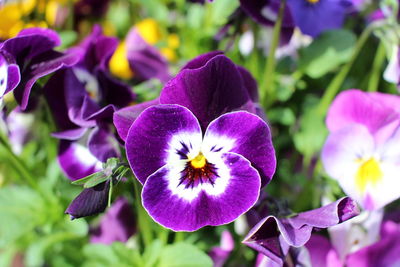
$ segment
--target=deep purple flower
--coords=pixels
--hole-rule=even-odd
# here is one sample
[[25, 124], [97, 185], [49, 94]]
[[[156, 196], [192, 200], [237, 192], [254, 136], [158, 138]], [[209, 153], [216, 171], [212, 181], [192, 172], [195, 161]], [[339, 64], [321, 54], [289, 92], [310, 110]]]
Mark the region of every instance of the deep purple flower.
[[[240, 0], [241, 9], [243, 9], [246, 13], [249, 16], [253, 19], [258, 23], [265, 26], [270, 27], [274, 25], [278, 17], [279, 9], [281, 1], [279, 0]], [[290, 11], [286, 7], [284, 14], [281, 31], [281, 43], [285, 44], [289, 42], [293, 33], [295, 25]]]
[[314, 37], [327, 30], [336, 29], [340, 28], [344, 21], [346, 13], [349, 11], [352, 4], [350, 0], [288, 0], [287, 4], [293, 18], [295, 24], [300, 28], [303, 33]]
[[[314, 37], [327, 30], [340, 28], [343, 23], [345, 16], [350, 10], [352, 3], [350, 0], [287, 0], [287, 6], [285, 9], [282, 26], [283, 36], [289, 36], [288, 42], [295, 26], [299, 27], [303, 33]], [[277, 0], [242, 0], [240, 1], [242, 9], [256, 21], [264, 25], [273, 25], [277, 19], [279, 7], [281, 1]]]
[[133, 213], [133, 208], [125, 198], [119, 197], [106, 212], [101, 219], [100, 225], [91, 231], [91, 237], [90, 242], [95, 243], [110, 244], [114, 242], [126, 242], [136, 231], [136, 221], [135, 216]]
[[211, 249], [208, 254], [211, 258], [212, 259], [214, 264], [213, 266], [216, 267], [223, 267], [233, 249], [234, 249], [234, 242], [233, 238], [231, 234], [228, 230], [224, 230], [221, 235], [221, 239], [220, 246], [215, 247], [211, 248]]
[[126, 142], [127, 157], [132, 170], [139, 181], [144, 184], [142, 193], [143, 205], [153, 219], [162, 225], [176, 231], [194, 231], [206, 225], [219, 225], [231, 222], [250, 208], [258, 199], [260, 186], [266, 184], [270, 181], [275, 170], [276, 162], [269, 129], [266, 123], [255, 115], [242, 111], [224, 114], [211, 122], [204, 132], [201, 128], [200, 122], [190, 110], [182, 106], [176, 105], [156, 105], [148, 108], [138, 117], [130, 128]]
[[203, 131], [207, 128], [208, 124], [219, 116], [227, 112], [238, 110], [244, 110], [264, 117], [263, 112], [258, 104], [258, 94], [257, 83], [248, 71], [241, 67], [236, 65], [219, 51], [204, 54], [192, 60], [185, 65], [175, 78], [171, 79], [165, 86], [161, 92], [160, 99], [125, 108], [118, 111], [114, 114], [114, 123], [121, 138], [125, 140], [130, 126], [140, 113], [147, 107], [156, 103], [165, 104], [177, 104], [185, 107], [191, 110], [198, 119]]
[[367, 93], [357, 90], [348, 90], [338, 95], [330, 107], [327, 118], [327, 125], [330, 133], [322, 151], [322, 161], [327, 172], [330, 176], [338, 180], [345, 193], [357, 200], [365, 209], [372, 210], [378, 209], [400, 197], [400, 193], [397, 189], [400, 157], [399, 149], [400, 119], [399, 113], [400, 97], [381, 93]]
[[277, 263], [282, 264], [289, 250], [290, 246], [299, 247], [304, 245], [310, 238], [313, 228], [326, 228], [336, 225], [353, 217], [358, 214], [358, 210], [354, 201], [347, 197], [317, 209], [297, 214], [298, 215], [292, 217], [279, 219], [274, 216], [269, 216], [260, 221], [248, 234], [244, 239], [243, 243], [252, 248], [267, 256]]
[[70, 66], [76, 63], [79, 59], [79, 55], [73, 52], [62, 53], [54, 50], [54, 47], [60, 45], [60, 40], [56, 32], [48, 29], [36, 28], [21, 30], [17, 37], [9, 39], [0, 44], [0, 97], [9, 92], [14, 90], [14, 95], [22, 110], [26, 109], [29, 99], [31, 89], [36, 80], [57, 70], [65, 66]]

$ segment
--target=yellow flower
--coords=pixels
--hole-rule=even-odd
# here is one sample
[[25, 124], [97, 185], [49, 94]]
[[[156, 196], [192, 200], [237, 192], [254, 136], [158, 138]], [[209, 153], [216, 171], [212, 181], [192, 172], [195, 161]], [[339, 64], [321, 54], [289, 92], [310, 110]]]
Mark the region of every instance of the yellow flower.
[[154, 19], [149, 18], [141, 21], [135, 25], [135, 27], [143, 39], [148, 43], [152, 45], [153, 45], [160, 41], [162, 37], [161, 31], [158, 24]]
[[110, 60], [109, 64], [110, 72], [117, 77], [124, 79], [128, 79], [133, 78], [134, 74], [130, 68], [129, 63], [127, 59], [127, 50], [125, 42], [121, 42], [118, 46], [116, 50]]

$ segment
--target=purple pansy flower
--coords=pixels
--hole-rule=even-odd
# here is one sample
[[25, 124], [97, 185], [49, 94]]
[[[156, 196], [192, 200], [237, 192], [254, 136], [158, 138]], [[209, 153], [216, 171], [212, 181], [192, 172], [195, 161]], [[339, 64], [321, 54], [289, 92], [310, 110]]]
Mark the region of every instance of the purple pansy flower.
[[101, 219], [100, 225], [91, 231], [91, 236], [90, 243], [97, 243], [110, 244], [114, 242], [126, 242], [136, 231], [136, 221], [135, 216], [133, 213], [133, 208], [125, 198], [119, 197], [106, 212]]
[[[288, 42], [293, 31], [294, 26], [298, 26], [303, 33], [315, 37], [327, 30], [340, 28], [342, 25], [346, 14], [351, 10], [352, 2], [349, 0], [287, 0], [287, 6], [285, 9], [282, 26], [283, 37], [288, 36], [289, 38], [283, 38]], [[241, 6], [246, 12], [250, 16], [256, 21], [264, 25], [273, 25], [277, 19], [279, 8], [281, 1], [277, 0], [240, 0]]]
[[219, 225], [231, 222], [249, 209], [257, 201], [261, 185], [269, 182], [275, 170], [276, 162], [269, 129], [266, 123], [258, 117], [245, 111], [234, 112], [225, 114], [210, 122], [204, 131], [201, 127], [201, 121], [187, 108], [177, 105], [158, 105], [147, 108], [135, 121], [129, 131], [126, 141], [127, 157], [132, 170], [139, 181], [143, 184], [142, 199], [144, 207], [155, 221], [166, 227], [176, 231], [194, 231], [206, 225]]
[[[279, 0], [240, 0], [241, 9], [245, 11], [248, 16], [249, 16], [257, 22], [265, 26], [270, 27], [274, 25], [278, 17], [279, 9], [281, 1]], [[293, 33], [295, 25], [291, 14], [288, 8], [285, 8], [281, 31], [281, 43], [285, 44], [289, 42]]]
[[171, 79], [162, 90], [159, 99], [122, 109], [118, 111], [114, 114], [114, 123], [121, 138], [125, 140], [129, 129], [133, 122], [144, 109], [155, 104], [178, 104], [186, 107], [192, 111], [198, 119], [203, 130], [205, 130], [210, 122], [224, 113], [239, 110], [243, 110], [260, 115], [262, 117], [266, 117], [258, 104], [258, 96], [257, 83], [248, 71], [241, 67], [236, 65], [219, 51], [207, 53], [199, 56], [187, 63], [178, 74], [175, 78]]
[[344, 21], [346, 13], [350, 11], [352, 4], [351, 0], [288, 0], [287, 4], [293, 18], [294, 22], [304, 34], [310, 35], [314, 37], [327, 30], [336, 29], [340, 28]]
[[337, 179], [345, 193], [357, 200], [365, 209], [372, 210], [380, 208], [400, 197], [400, 193], [397, 189], [400, 157], [399, 147], [400, 123], [399, 109], [400, 105], [400, 97], [381, 93], [367, 93], [357, 90], [348, 90], [337, 96], [330, 108], [327, 118], [327, 125], [330, 133], [322, 151], [322, 161], [327, 172], [332, 177]]
[[291, 246], [298, 247], [303, 246], [310, 238], [313, 228], [326, 228], [336, 225], [353, 217], [358, 214], [358, 210], [354, 201], [347, 197], [335, 202], [314, 210], [300, 213], [292, 217], [279, 219], [274, 216], [269, 216], [260, 221], [248, 234], [244, 239], [243, 243], [252, 248], [267, 256], [277, 263], [282, 264]]
[[70, 66], [76, 63], [79, 59], [79, 55], [72, 52], [62, 53], [54, 50], [54, 47], [58, 46], [61, 42], [56, 32], [48, 29], [36, 28], [24, 29], [14, 38], [9, 39], [0, 44], [0, 97], [9, 92], [14, 90], [14, 95], [22, 110], [25, 110], [28, 104], [31, 89], [36, 80], [57, 70], [65, 66]]

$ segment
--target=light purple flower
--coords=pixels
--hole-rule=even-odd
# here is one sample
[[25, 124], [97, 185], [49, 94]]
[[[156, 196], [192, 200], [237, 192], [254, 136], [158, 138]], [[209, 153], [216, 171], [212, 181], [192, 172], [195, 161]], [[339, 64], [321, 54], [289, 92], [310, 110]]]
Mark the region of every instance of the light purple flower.
[[398, 175], [400, 159], [400, 127], [400, 119], [399, 115], [400, 97], [381, 93], [367, 93], [357, 90], [348, 90], [340, 94], [331, 105], [327, 118], [327, 125], [330, 133], [322, 151], [322, 161], [327, 172], [330, 176], [338, 180], [344, 192], [360, 203], [363, 208], [370, 210], [378, 209], [400, 197], [400, 193], [397, 189], [399, 182]]
[[334, 246], [330, 243], [328, 239], [319, 235], [313, 235], [306, 245], [311, 257], [311, 259], [313, 266], [330, 267], [342, 267], [346, 266], [369, 267], [375, 266], [386, 267], [392, 267], [399, 266], [400, 262], [400, 239], [398, 238], [400, 235], [400, 225], [391, 221], [387, 221], [382, 224], [381, 233], [381, 238], [373, 244], [362, 248], [355, 251], [349, 252], [343, 260], [339, 259], [339, 255]]
[[182, 106], [176, 105], [158, 105], [147, 108], [135, 121], [129, 131], [126, 141], [127, 157], [132, 170], [139, 181], [144, 184], [142, 194], [143, 206], [154, 220], [164, 226], [176, 231], [194, 231], [206, 225], [214, 226], [229, 223], [245, 212], [257, 201], [261, 185], [265, 185], [270, 181], [275, 170], [276, 162], [269, 129], [266, 123], [258, 117], [245, 111], [234, 112], [225, 114], [210, 122], [206, 130], [202, 131], [200, 122], [190, 110]]
[[242, 242], [250, 247], [267, 256], [277, 263], [282, 264], [291, 246], [296, 247], [302, 247], [310, 238], [313, 228], [326, 228], [336, 225], [353, 217], [358, 214], [358, 210], [354, 201], [347, 197], [335, 202], [314, 210], [300, 213], [292, 217], [279, 219], [274, 216], [269, 216], [260, 221], [248, 234]]
[[48, 29], [36, 28], [24, 29], [15, 37], [7, 40], [0, 44], [0, 97], [9, 92], [14, 90], [14, 96], [23, 111], [25, 110], [28, 104], [31, 89], [36, 80], [57, 70], [65, 66], [70, 66], [76, 63], [79, 59], [79, 55], [73, 52], [62, 53], [54, 50], [61, 42], [56, 32]]
[[100, 225], [92, 230], [91, 229], [91, 234], [90, 243], [100, 243], [108, 245], [114, 242], [126, 242], [136, 231], [136, 219], [133, 213], [133, 208], [125, 198], [121, 197], [117, 199], [101, 218]]
[[149, 106], [156, 104], [177, 104], [185, 107], [191, 110], [198, 119], [203, 130], [205, 130], [210, 122], [224, 113], [239, 110], [245, 110], [249, 112], [257, 114], [261, 117], [266, 117], [258, 104], [258, 94], [257, 83], [248, 71], [241, 67], [236, 65], [219, 51], [207, 53], [199, 56], [187, 63], [178, 74], [175, 78], [171, 79], [165, 86], [161, 92], [159, 99], [122, 109], [118, 111], [114, 114], [114, 123], [121, 138], [125, 140], [128, 131], [133, 122], [142, 111]]

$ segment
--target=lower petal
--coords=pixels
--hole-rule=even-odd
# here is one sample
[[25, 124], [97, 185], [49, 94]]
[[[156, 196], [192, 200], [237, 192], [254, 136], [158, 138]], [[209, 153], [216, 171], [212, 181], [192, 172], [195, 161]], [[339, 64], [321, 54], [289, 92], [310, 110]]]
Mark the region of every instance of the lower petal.
[[175, 181], [181, 177], [176, 177], [177, 173], [174, 166], [166, 166], [162, 168], [148, 178], [144, 186], [142, 194], [143, 204], [148, 213], [154, 220], [162, 225], [175, 231], [194, 231], [204, 226], [210, 225], [213, 226], [225, 224], [231, 222], [252, 207], [258, 198], [260, 186], [260, 177], [258, 173], [250, 164], [250, 162], [241, 156], [233, 153], [227, 153], [222, 155], [223, 167], [219, 164], [217, 172], [219, 176], [215, 181], [216, 184], [204, 183], [192, 188], [187, 188], [183, 185], [176, 185]]

